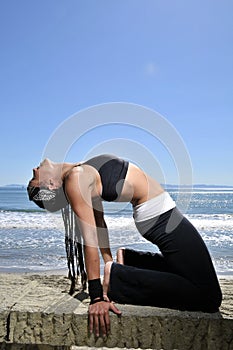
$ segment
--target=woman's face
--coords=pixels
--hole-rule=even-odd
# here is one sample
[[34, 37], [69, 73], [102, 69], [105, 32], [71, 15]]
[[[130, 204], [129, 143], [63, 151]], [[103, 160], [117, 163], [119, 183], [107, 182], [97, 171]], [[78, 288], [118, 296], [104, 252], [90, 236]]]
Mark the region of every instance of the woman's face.
[[47, 158], [43, 160], [38, 167], [34, 168], [33, 169], [33, 177], [30, 182], [31, 185], [34, 186], [38, 186], [38, 187], [42, 184], [47, 185], [49, 184], [49, 180], [53, 175], [53, 171], [54, 163], [48, 159]]

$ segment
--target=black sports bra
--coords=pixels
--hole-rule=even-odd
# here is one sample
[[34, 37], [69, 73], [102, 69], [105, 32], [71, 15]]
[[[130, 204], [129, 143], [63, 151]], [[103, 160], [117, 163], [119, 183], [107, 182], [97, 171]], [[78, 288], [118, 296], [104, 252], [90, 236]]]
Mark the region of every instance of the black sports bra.
[[128, 169], [129, 162], [115, 156], [106, 154], [104, 155], [96, 156], [87, 161], [83, 163], [91, 166], [95, 168], [99, 173], [101, 178], [102, 186], [102, 194], [101, 196], [103, 200], [108, 201], [113, 201], [117, 199], [121, 194], [124, 182]]

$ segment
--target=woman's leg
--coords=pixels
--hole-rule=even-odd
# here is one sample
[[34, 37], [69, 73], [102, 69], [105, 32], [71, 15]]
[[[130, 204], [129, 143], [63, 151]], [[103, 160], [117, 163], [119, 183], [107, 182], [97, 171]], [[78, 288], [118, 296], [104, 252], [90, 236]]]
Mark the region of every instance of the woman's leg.
[[[200, 235], [191, 223], [175, 208], [169, 213], [162, 214], [160, 223], [155, 231], [152, 227], [144, 236], [147, 239], [158, 246], [170, 268], [170, 272], [182, 277], [194, 285], [199, 288], [207, 305], [215, 307], [219, 307], [222, 299], [222, 294], [213, 264], [210, 255], [204, 242]], [[166, 226], [161, 224], [167, 222]]]
[[[174, 308], [182, 310], [202, 310], [207, 309], [202, 297], [200, 290], [194, 285], [182, 277], [171, 273], [141, 269], [135, 267], [112, 263], [110, 267], [111, 271], [107, 273], [109, 281], [108, 295], [110, 299], [116, 302], [125, 304], [144, 305]], [[208, 311], [218, 311], [216, 309]]]
[[[199, 234], [187, 219], [182, 218], [172, 231], [166, 229], [171, 213], [172, 212], [161, 215], [161, 220], [156, 222], [155, 226], [150, 228], [144, 237], [158, 246], [162, 253], [168, 268], [163, 271], [159, 271], [139, 268], [130, 266], [115, 264], [111, 265], [111, 270], [109, 296], [115, 301], [125, 303], [160, 306], [191, 310], [195, 310], [216, 311], [220, 305], [222, 296], [221, 292], [211, 259], [204, 243]], [[181, 215], [176, 209], [172, 211], [175, 219]]]
[[132, 249], [124, 248], [119, 248], [117, 252], [117, 263], [124, 265], [132, 266], [144, 269], [154, 270], [161, 271], [165, 271], [169, 272], [169, 267], [166, 262], [162, 254], [160, 253], [156, 253], [141, 251], [137, 251]]

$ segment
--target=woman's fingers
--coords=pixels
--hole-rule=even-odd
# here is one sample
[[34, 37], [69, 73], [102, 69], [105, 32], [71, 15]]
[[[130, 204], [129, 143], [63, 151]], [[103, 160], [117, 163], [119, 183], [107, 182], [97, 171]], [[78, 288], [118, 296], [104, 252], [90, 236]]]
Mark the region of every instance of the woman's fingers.
[[121, 311], [115, 306], [115, 304], [111, 302], [110, 305], [109, 310], [110, 310], [116, 314], [119, 315], [121, 315]]
[[112, 303], [103, 301], [104, 302], [99, 302], [95, 304], [90, 305], [89, 308], [89, 330], [92, 334], [94, 330], [94, 332], [97, 337], [99, 337], [101, 332], [101, 335], [106, 336], [110, 331], [110, 323], [109, 310], [113, 312], [118, 315], [121, 315], [121, 311]]
[[100, 335], [99, 330], [99, 315], [95, 315], [94, 318], [95, 335], [98, 337], [99, 337], [99, 333]]
[[109, 312], [107, 311], [106, 310], [104, 314], [99, 316], [99, 320], [101, 332], [102, 335], [105, 336], [109, 334], [110, 328], [110, 323]]
[[92, 314], [91, 315], [89, 310], [89, 312], [89, 329], [90, 333], [93, 333], [93, 329], [94, 323], [93, 315]]
[[106, 336], [109, 332], [110, 328], [109, 307], [110, 303], [108, 302], [99, 302], [97, 303], [89, 306], [89, 330], [92, 334], [94, 330], [94, 332], [97, 337], [100, 336], [100, 331], [103, 336]]

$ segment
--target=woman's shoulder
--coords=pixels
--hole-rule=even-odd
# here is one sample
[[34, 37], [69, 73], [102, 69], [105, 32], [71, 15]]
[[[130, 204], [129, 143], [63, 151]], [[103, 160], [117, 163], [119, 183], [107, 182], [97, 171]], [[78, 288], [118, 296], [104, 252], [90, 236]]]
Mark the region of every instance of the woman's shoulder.
[[82, 182], [85, 178], [85, 182], [87, 182], [92, 183], [96, 177], [97, 170], [93, 168], [93, 167], [83, 163], [80, 163], [74, 166], [66, 177], [66, 181], [73, 181], [78, 182], [76, 181], [82, 180]]

